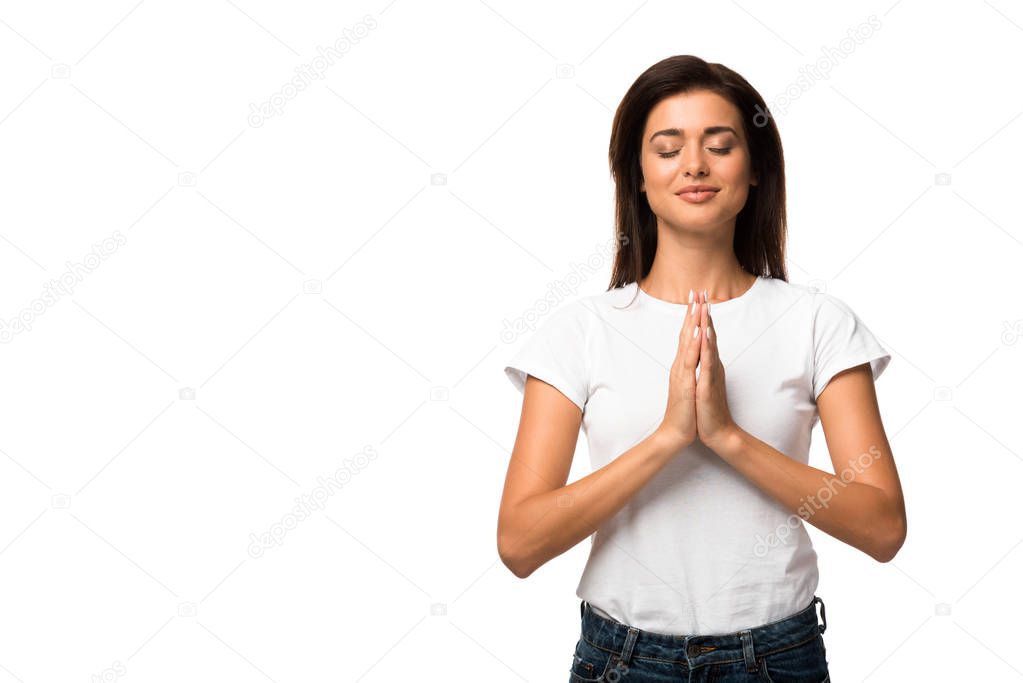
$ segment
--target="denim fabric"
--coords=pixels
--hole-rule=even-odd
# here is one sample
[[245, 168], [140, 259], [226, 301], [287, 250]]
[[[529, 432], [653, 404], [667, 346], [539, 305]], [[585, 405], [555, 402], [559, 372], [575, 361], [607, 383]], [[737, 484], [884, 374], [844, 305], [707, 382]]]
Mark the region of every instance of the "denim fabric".
[[[830, 681], [823, 638], [826, 622], [823, 600], [815, 596], [807, 607], [792, 616], [760, 626], [726, 635], [671, 635], [648, 632], [600, 616], [584, 600], [580, 604], [582, 634], [575, 647], [569, 683], [630, 683], [733, 683], [758, 681], [762, 683], [826, 683]], [[821, 624], [817, 622], [816, 603], [821, 603]]]

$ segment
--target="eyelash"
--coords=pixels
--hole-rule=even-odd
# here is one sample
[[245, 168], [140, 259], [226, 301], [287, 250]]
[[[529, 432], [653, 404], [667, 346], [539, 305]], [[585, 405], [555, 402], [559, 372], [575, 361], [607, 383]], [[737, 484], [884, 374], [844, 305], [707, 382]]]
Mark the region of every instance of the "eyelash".
[[[717, 154], [722, 155], [729, 153], [732, 148], [730, 146], [725, 148], [707, 148], [711, 151]], [[678, 152], [677, 150], [669, 153], [657, 153], [662, 158], [670, 158], [676, 156]]]

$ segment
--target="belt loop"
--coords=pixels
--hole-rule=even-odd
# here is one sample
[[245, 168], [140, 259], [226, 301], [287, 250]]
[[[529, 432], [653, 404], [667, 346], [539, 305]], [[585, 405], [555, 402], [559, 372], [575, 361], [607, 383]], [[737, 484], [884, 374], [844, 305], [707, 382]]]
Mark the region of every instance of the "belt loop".
[[580, 618], [583, 618], [585, 610], [585, 600], [581, 600], [580, 603]]
[[819, 627], [819, 632], [824, 633], [826, 629], [827, 622], [826, 621], [825, 606], [823, 601], [820, 597], [814, 596], [814, 603], [820, 603], [820, 608], [821, 618], [823, 623]]
[[747, 629], [739, 632], [742, 645], [744, 659], [748, 672], [753, 673], [758, 671], [755, 659], [755, 652], [753, 647], [753, 643], [751, 631]]
[[620, 659], [621, 662], [627, 665], [630, 661], [633, 649], [639, 634], [639, 629], [629, 626]]

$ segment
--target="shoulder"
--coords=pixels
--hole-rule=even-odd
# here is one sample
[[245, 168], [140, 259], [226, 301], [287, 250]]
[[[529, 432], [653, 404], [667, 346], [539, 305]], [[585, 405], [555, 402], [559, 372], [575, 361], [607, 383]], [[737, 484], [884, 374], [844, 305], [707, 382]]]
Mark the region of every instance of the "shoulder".
[[831, 325], [839, 325], [846, 321], [849, 325], [860, 321], [851, 305], [837, 295], [812, 287], [807, 287], [810, 294], [810, 308], [812, 320], [815, 327], [825, 327]]
[[764, 289], [768, 296], [775, 304], [790, 307], [798, 306], [814, 320], [819, 316], [825, 316], [831, 319], [854, 315], [852, 308], [842, 299], [811, 284], [795, 283], [775, 278], [765, 278], [763, 284]]
[[559, 338], [567, 341], [587, 336], [589, 328], [590, 306], [587, 302], [590, 297], [584, 296], [552, 303], [546, 299], [539, 301], [530, 312], [522, 317], [526, 333], [539, 338]]
[[816, 295], [820, 293], [818, 289], [810, 285], [790, 282], [779, 278], [763, 277], [761, 285], [766, 293], [773, 298], [787, 302], [803, 301], [809, 304], [813, 303]]
[[552, 325], [573, 326], [584, 329], [591, 314], [593, 306], [590, 302], [593, 296], [584, 295], [564, 301], [549, 311], [547, 317]]
[[587, 296], [581, 298], [579, 302], [593, 317], [603, 318], [610, 314], [616, 313], [628, 309], [634, 308], [638, 287], [635, 282]]
[[573, 299], [564, 301], [546, 315], [538, 327], [547, 329], [551, 333], [569, 335], [579, 338], [589, 339], [597, 329], [609, 322], [618, 320], [623, 313], [636, 310], [635, 294], [638, 289], [634, 283], [601, 292], [581, 295]]

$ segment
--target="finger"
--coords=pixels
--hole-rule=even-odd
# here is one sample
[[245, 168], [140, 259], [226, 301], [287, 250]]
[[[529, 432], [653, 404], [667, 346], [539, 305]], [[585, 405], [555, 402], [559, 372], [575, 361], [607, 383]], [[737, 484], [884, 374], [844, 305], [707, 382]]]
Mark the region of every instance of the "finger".
[[700, 323], [702, 327], [707, 327], [707, 319], [709, 315], [709, 301], [707, 289], [703, 289], [701, 293], [701, 299], [706, 305], [702, 307], [701, 317], [701, 321]]
[[692, 327], [698, 323], [698, 317], [694, 314], [697, 310], [698, 302], [697, 293], [691, 289], [689, 295], [686, 313], [686, 320], [690, 327], [690, 334], [687, 339], [691, 338], [691, 333]]
[[708, 309], [705, 320], [706, 340], [706, 361], [716, 367], [720, 364], [720, 360], [718, 353], [716, 330], [713, 319], [710, 313], [710, 307], [708, 303]]
[[685, 349], [688, 348], [689, 342], [693, 335], [692, 329], [695, 324], [695, 320], [692, 314], [693, 306], [693, 302], [695, 299], [695, 293], [690, 289], [690, 302], [688, 303], [683, 316], [683, 324], [680, 330], [678, 355], [684, 355]]
[[705, 346], [706, 348], [701, 355], [701, 362], [706, 364], [710, 367], [717, 368], [721, 368], [721, 359], [717, 352], [717, 328], [714, 327], [714, 319], [710, 313], [710, 305], [708, 302], [707, 307], [707, 315], [703, 318], [706, 341]]
[[702, 313], [702, 303], [699, 296], [695, 296], [693, 301], [691, 318], [693, 319], [692, 329], [687, 336], [689, 337], [689, 344], [686, 351], [685, 360], [687, 367], [695, 368], [699, 364], [702, 344], [702, 329], [699, 323]]
[[693, 301], [695, 301], [695, 293], [690, 289], [690, 297], [691, 301], [688, 305], [683, 316], [683, 323], [679, 335], [679, 342], [676, 350], [675, 363], [682, 367], [689, 367], [690, 365], [688, 360], [689, 356], [690, 342], [693, 337], [693, 329], [696, 324], [696, 317], [692, 314], [693, 308]]
[[700, 351], [699, 355], [701, 364], [706, 368], [708, 365], [709, 357], [707, 354], [707, 346], [708, 342], [706, 333], [708, 329], [707, 325], [709, 302], [706, 288], [700, 292], [699, 299], [701, 303], [700, 310], [700, 326], [701, 334], [699, 335], [700, 347]]

